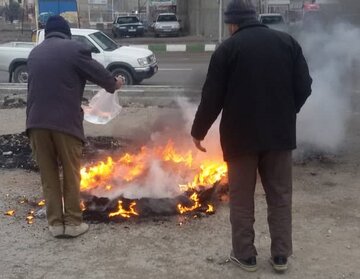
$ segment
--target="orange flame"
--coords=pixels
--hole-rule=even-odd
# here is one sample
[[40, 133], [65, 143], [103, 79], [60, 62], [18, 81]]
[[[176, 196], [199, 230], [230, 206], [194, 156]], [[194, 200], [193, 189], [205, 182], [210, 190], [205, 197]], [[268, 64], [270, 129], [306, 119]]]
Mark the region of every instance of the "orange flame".
[[186, 207], [180, 204], [177, 205], [178, 210], [180, 214], [183, 214], [187, 212], [192, 211], [196, 209], [201, 207], [201, 205], [199, 201], [199, 198], [196, 192], [194, 192], [190, 197], [190, 199], [194, 201], [194, 205], [191, 207]]
[[15, 210], [10, 210], [6, 212], [5, 211], [5, 215], [10, 216], [14, 216], [15, 214]]
[[104, 188], [103, 182], [104, 180], [108, 180], [112, 176], [114, 164], [112, 158], [108, 157], [106, 163], [101, 161], [101, 162], [96, 165], [91, 167], [87, 170], [85, 167], [80, 170], [81, 178], [80, 189], [81, 191], [93, 189], [94, 188], [103, 186]]
[[118, 211], [110, 213], [109, 216], [110, 217], [119, 216], [119, 215], [125, 218], [129, 218], [133, 215], [137, 216], [139, 215], [135, 210], [135, 208], [136, 202], [131, 202], [130, 207], [129, 205], [129, 210], [123, 209], [122, 204], [123, 203], [120, 199], [118, 202]]
[[45, 204], [45, 200], [42, 200], [38, 202], [38, 206], [44, 206]]
[[26, 218], [27, 223], [29, 224], [33, 224], [34, 222], [34, 216], [32, 215], [28, 215]]
[[214, 207], [213, 205], [209, 204], [208, 205], [208, 210], [207, 208], [206, 213], [214, 213], [215, 212]]
[[175, 151], [174, 144], [170, 139], [162, 152], [162, 157], [165, 162], [169, 162], [168, 161], [179, 164], [182, 163], [186, 166], [191, 167], [193, 162], [193, 158], [192, 153], [193, 152], [189, 151], [183, 155], [180, 154]]
[[83, 200], [81, 200], [80, 203], [80, 207], [81, 211], [85, 211], [86, 207], [85, 204]]
[[226, 163], [222, 162], [222, 163], [212, 161], [208, 161], [203, 163], [200, 167], [200, 172], [194, 177], [193, 181], [185, 185], [179, 185], [181, 190], [184, 191], [193, 190], [197, 188], [199, 186], [205, 186], [212, 185], [220, 180], [227, 175], [227, 167]]

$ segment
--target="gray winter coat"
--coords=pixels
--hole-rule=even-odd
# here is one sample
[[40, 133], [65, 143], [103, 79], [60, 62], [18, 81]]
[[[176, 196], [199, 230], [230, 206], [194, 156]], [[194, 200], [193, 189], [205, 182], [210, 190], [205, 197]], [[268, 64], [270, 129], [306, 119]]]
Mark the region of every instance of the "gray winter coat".
[[29, 74], [26, 118], [26, 130], [34, 128], [50, 129], [68, 134], [76, 137], [84, 141], [85, 139], [83, 127], [83, 112], [81, 106], [82, 97], [86, 81], [88, 80], [104, 88], [109, 92], [113, 93], [115, 90], [115, 80], [110, 73], [100, 64], [91, 58], [91, 51], [81, 44], [71, 40], [65, 35], [61, 33], [54, 32], [49, 34], [43, 42], [32, 50], [28, 58], [27, 65]]

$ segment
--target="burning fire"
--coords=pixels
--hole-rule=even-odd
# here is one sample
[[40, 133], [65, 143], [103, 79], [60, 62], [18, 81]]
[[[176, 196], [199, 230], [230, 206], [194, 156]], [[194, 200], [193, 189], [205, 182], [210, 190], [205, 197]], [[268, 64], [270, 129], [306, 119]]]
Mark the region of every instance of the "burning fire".
[[136, 203], [134, 202], [131, 203], [129, 207], [129, 210], [123, 209], [122, 203], [124, 202], [120, 201], [122, 200], [118, 201], [118, 211], [116, 212], [110, 213], [109, 216], [110, 217], [118, 216], [119, 215], [126, 218], [130, 218], [133, 215], [137, 216], [140, 215], [136, 212], [134, 206], [135, 208]]
[[[89, 192], [100, 189], [105, 192], [115, 190], [119, 187], [131, 186], [133, 182], [141, 185], [150, 170], [152, 162], [159, 162], [162, 170], [169, 174], [173, 174], [179, 181], [174, 180], [175, 185], [178, 184], [178, 192], [186, 193], [194, 204], [191, 206], [177, 205], [178, 212], [182, 214], [202, 208], [208, 213], [214, 212], [214, 207], [210, 204], [201, 204], [198, 194], [198, 190], [200, 186], [210, 188], [227, 175], [227, 165], [222, 160], [218, 160], [198, 162], [193, 157], [192, 151], [179, 152], [174, 146], [174, 142], [170, 140], [165, 146], [155, 147], [154, 148], [142, 147], [138, 153], [125, 153], [120, 158], [108, 157], [105, 161], [101, 161], [96, 164], [87, 167], [83, 167], [80, 172], [81, 176], [81, 182], [80, 189], [84, 192]], [[122, 201], [118, 200], [118, 211], [110, 213], [108, 217], [121, 216], [127, 218], [140, 215], [135, 210], [136, 203], [132, 202], [128, 209], [124, 209]], [[82, 207], [84, 210], [84, 203]]]
[[45, 204], [45, 200], [42, 200], [38, 202], [38, 206], [44, 206]]
[[34, 222], [34, 211], [32, 210], [28, 212], [28, 216], [26, 218], [27, 223], [29, 224], [33, 224]]
[[5, 215], [10, 216], [14, 216], [15, 214], [15, 210], [9, 210], [5, 212]]
[[198, 196], [196, 192], [194, 192], [190, 197], [191, 200], [194, 201], [194, 205], [191, 207], [186, 207], [180, 204], [177, 205], [178, 210], [180, 214], [186, 213], [187, 212], [192, 211], [196, 209], [201, 207], [201, 205]]

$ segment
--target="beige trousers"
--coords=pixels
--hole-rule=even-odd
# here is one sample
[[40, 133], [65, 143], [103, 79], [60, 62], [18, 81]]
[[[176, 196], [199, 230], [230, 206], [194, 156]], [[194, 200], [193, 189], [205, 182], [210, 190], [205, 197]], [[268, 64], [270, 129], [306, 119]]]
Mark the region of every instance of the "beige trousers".
[[[82, 151], [82, 141], [73, 136], [52, 130], [44, 129], [30, 129], [30, 140], [33, 153], [39, 167], [44, 197], [46, 201], [46, 205], [47, 219], [50, 226], [69, 225], [79, 225], [82, 221], [82, 212], [80, 206], [80, 162]], [[61, 170], [60, 166], [62, 166], [63, 179], [61, 184], [60, 172]]]

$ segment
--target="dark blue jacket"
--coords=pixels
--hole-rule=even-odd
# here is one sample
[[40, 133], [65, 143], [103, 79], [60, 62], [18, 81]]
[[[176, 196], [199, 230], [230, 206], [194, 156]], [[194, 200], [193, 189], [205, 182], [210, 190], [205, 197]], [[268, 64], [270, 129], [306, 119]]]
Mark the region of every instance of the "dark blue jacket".
[[32, 50], [28, 58], [27, 65], [29, 74], [26, 118], [26, 129], [39, 128], [48, 129], [72, 135], [84, 141], [85, 139], [83, 127], [83, 112], [81, 106], [84, 88], [87, 80], [88, 80], [104, 88], [109, 92], [113, 93], [115, 90], [115, 81], [110, 72], [105, 69], [101, 64], [91, 58], [91, 51], [81, 44], [70, 40], [65, 34], [53, 32], [49, 34], [46, 39]]

